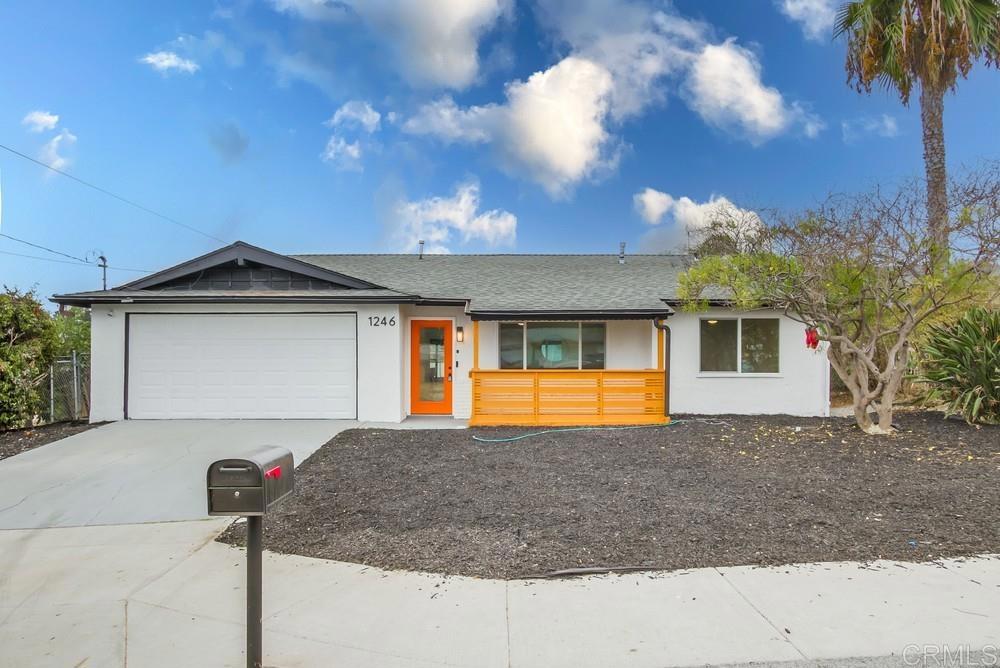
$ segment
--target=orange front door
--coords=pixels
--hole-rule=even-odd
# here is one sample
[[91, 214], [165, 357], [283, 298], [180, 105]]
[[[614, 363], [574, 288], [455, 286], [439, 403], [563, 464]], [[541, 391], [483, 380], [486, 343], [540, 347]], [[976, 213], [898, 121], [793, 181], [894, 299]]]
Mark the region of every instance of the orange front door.
[[411, 368], [410, 372], [411, 388], [411, 414], [435, 414], [450, 415], [452, 411], [452, 322], [448, 320], [412, 320], [411, 325]]

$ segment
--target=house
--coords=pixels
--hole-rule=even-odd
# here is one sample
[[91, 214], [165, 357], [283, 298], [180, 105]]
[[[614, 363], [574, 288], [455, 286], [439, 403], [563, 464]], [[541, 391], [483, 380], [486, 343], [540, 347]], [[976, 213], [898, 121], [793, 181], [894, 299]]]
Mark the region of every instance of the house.
[[720, 304], [703, 313], [682, 312], [674, 301], [679, 276], [694, 260], [678, 255], [283, 255], [240, 242], [113, 289], [53, 296], [54, 302], [92, 308], [91, 420], [198, 418], [333, 418], [396, 422], [417, 414], [450, 415], [480, 425], [656, 424], [666, 422], [670, 413], [776, 413], [828, 416], [829, 367], [824, 354], [805, 347], [803, 326], [775, 311], [736, 312]]

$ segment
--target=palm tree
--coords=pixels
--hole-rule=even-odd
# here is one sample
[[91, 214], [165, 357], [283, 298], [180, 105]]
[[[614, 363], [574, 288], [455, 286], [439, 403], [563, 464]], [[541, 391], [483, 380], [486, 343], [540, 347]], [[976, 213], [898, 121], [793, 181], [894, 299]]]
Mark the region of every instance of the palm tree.
[[860, 92], [870, 92], [874, 83], [897, 91], [904, 105], [908, 105], [913, 85], [919, 86], [927, 195], [926, 199], [927, 213], [937, 250], [930, 259], [936, 264], [948, 257], [946, 169], [943, 125], [944, 93], [955, 89], [959, 76], [966, 77], [975, 61], [981, 58], [989, 65], [997, 65], [1000, 60], [1000, 0], [857, 0], [843, 5], [838, 12], [835, 35], [846, 34], [848, 41], [846, 67], [849, 82]]

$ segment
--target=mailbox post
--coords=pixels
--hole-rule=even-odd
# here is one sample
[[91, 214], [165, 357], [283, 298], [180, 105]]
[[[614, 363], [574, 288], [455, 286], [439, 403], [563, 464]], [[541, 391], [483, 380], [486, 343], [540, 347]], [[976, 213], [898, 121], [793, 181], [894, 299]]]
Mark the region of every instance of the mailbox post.
[[207, 474], [208, 515], [217, 516], [244, 516], [247, 520], [247, 668], [262, 668], [262, 559], [263, 517], [271, 507], [289, 495], [294, 488], [294, 465], [292, 453], [281, 447], [267, 446], [240, 458], [219, 460], [210, 465]]

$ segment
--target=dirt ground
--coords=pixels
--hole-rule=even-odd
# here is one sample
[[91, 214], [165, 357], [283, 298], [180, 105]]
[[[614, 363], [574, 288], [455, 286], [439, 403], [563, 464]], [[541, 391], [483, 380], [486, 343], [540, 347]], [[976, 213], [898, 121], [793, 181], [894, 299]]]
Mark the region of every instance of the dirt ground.
[[[472, 435], [494, 438], [528, 433], [528, 429], [484, 429], [448, 431], [352, 430], [339, 434], [296, 470], [296, 494], [265, 519], [265, 547], [270, 550], [368, 564], [381, 567], [500, 578], [513, 578], [578, 567], [638, 567], [657, 569], [842, 560], [925, 560], [1000, 551], [1000, 427], [972, 427], [937, 413], [900, 413], [900, 433], [891, 437], [866, 437], [848, 419], [728, 416], [680, 419], [673, 426], [612, 431], [569, 431], [504, 443], [477, 443]], [[244, 528], [235, 524], [221, 539], [240, 544]]]
[[26, 451], [87, 430], [100, 425], [77, 422], [65, 422], [24, 429], [0, 431], [0, 460], [19, 454]]

